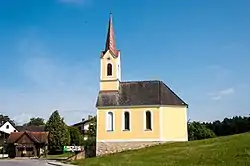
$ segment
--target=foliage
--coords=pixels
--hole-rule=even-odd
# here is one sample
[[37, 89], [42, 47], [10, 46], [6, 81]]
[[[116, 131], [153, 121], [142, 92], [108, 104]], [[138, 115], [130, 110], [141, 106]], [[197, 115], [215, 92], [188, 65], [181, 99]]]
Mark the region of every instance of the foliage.
[[89, 137], [86, 141], [85, 139], [83, 143], [85, 148], [92, 146], [95, 146], [96, 144], [96, 138], [94, 137]]
[[89, 126], [89, 130], [87, 131], [87, 135], [90, 137], [96, 137], [96, 132], [97, 120], [95, 115], [91, 120], [91, 124]]
[[206, 123], [202, 123], [208, 127], [209, 128], [214, 131], [214, 133], [218, 136], [223, 136], [237, 134], [241, 133], [248, 132], [250, 131], [250, 117], [235, 116], [232, 118], [224, 118], [224, 120], [222, 121], [217, 120], [217, 121]]
[[84, 140], [83, 136], [79, 130], [80, 129], [74, 128], [76, 127], [69, 126], [68, 129], [70, 133], [70, 145], [74, 145], [79, 146], [83, 145]]
[[67, 125], [64, 122], [63, 118], [61, 118], [58, 112], [59, 111], [54, 111], [47, 122], [45, 128], [45, 130], [49, 132], [48, 140], [49, 144], [48, 149], [51, 154], [58, 153], [56, 152], [60, 152], [63, 150], [63, 146], [66, 146], [70, 144], [70, 133], [69, 133]]
[[250, 133], [245, 133], [247, 134], [242, 134], [224, 137], [219, 137], [215, 138], [196, 141], [192, 141], [179, 143], [167, 143], [165, 144], [138, 150], [134, 150], [101, 157], [91, 158], [77, 161], [73, 161], [73, 164], [88, 166], [99, 166], [97, 165], [108, 166], [114, 165], [125, 166], [129, 165], [132, 166], [156, 166], [160, 165], [171, 166], [210, 166], [208, 165], [215, 166], [244, 165], [250, 165], [250, 146], [249, 142], [250, 138]]
[[31, 117], [29, 122], [24, 124], [23, 126], [40, 126], [45, 125], [45, 121], [44, 123], [45, 120], [43, 118], [37, 117], [38, 118], [33, 117], [32, 119]]
[[0, 116], [0, 125], [6, 123], [7, 121], [10, 122], [14, 127], [15, 125], [15, 124], [14, 120], [12, 120], [9, 118], [10, 117], [2, 114]]
[[189, 122], [188, 125], [188, 134], [189, 140], [198, 140], [210, 138], [216, 137], [215, 133], [210, 129], [208, 128], [203, 124], [199, 122]]
[[94, 137], [88, 137], [88, 139], [84, 141], [85, 156], [86, 158], [95, 157], [96, 155], [96, 138]]

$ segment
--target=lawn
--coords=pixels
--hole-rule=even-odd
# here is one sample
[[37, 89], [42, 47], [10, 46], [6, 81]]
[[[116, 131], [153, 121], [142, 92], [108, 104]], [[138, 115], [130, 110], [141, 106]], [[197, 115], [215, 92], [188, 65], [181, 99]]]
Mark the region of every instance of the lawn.
[[108, 156], [102, 157], [91, 158], [83, 160], [74, 161], [72, 164], [83, 166], [157, 166], [208, 166], [212, 165], [229, 166], [235, 165], [239, 166], [250, 165], [250, 133], [246, 133], [237, 135], [197, 141], [192, 141], [180, 143], [169, 143], [143, 149], [119, 153]]
[[[64, 152], [66, 153], [55, 155], [48, 155], [47, 154], [46, 159], [51, 160], [62, 160], [67, 159], [67, 158], [72, 156], [73, 155], [75, 154], [71, 152]], [[45, 158], [44, 155], [43, 158]]]

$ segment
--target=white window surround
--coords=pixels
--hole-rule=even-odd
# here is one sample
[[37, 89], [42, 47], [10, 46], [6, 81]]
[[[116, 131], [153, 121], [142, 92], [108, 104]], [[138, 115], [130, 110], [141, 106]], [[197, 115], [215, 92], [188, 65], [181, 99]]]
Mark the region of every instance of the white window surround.
[[115, 117], [113, 112], [111, 111], [107, 111], [106, 116], [106, 131], [110, 132], [113, 131], [114, 131], [115, 118], [113, 117]]
[[[153, 131], [154, 128], [153, 123], [154, 125], [153, 121], [154, 123], [153, 118], [154, 120], [153, 116], [154, 116], [152, 111], [148, 110], [145, 110], [144, 113], [144, 131], [150, 131], [148, 132]], [[151, 115], [151, 130], [149, 129], [147, 129], [146, 122], [146, 112], [148, 112], [149, 111]]]
[[[131, 111], [129, 110], [124, 110], [122, 113], [122, 131], [127, 131], [125, 132], [129, 131], [128, 132], [132, 130], [131, 125], [132, 120], [131, 119]], [[128, 112], [129, 114], [129, 130], [125, 129], [125, 112]]]

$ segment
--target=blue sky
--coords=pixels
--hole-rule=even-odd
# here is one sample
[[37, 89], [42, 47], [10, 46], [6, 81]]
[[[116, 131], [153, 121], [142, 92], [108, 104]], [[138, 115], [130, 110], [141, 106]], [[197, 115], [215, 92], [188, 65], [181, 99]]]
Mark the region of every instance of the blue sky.
[[140, 1], [128, 0], [124, 1], [106, 0], [21, 0], [1, 0], [0, 5], [0, 53], [1, 57], [0, 64], [0, 112], [8, 115], [19, 123], [23, 123], [32, 116], [41, 116], [47, 119], [53, 110], [58, 109], [67, 122], [71, 124], [90, 114], [95, 114], [95, 103], [99, 85], [99, 61], [100, 53], [103, 49], [107, 31], [109, 12], [113, 12], [113, 17], [117, 46], [121, 50], [122, 62], [122, 80], [144, 80], [161, 79], [189, 104], [188, 115], [191, 120], [210, 121], [236, 115], [248, 115], [250, 111], [248, 106], [250, 90], [250, 79], [249, 75], [250, 67], [250, 0], [215, 0], [205, 1], [195, 0], [191, 1], [181, 0], [160, 0], [156, 1], [148, 0]]

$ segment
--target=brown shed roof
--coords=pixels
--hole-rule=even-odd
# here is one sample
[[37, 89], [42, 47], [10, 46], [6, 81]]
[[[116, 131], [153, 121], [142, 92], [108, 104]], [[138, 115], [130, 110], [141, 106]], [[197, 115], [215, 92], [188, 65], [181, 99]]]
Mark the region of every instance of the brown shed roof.
[[32, 132], [26, 131], [24, 132], [12, 132], [8, 138], [7, 141], [7, 143], [14, 143], [25, 134], [27, 134], [31, 140], [32, 140], [37, 143], [47, 143], [48, 141], [48, 132]]
[[165, 84], [161, 81], [157, 80], [153, 81], [138, 81], [124, 82], [120, 82], [120, 87], [119, 91], [100, 91], [98, 97], [96, 105], [96, 107], [115, 106], [129, 106], [150, 105], [180, 105], [187, 106], [187, 104], [179, 97]]

